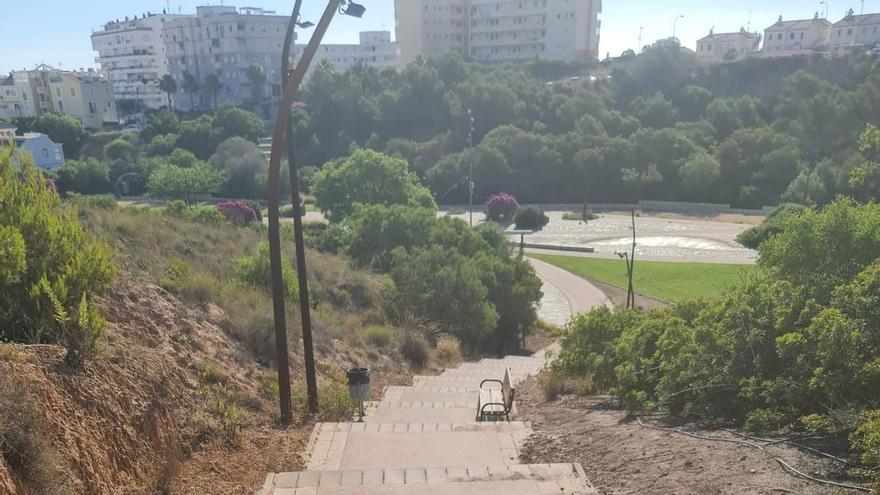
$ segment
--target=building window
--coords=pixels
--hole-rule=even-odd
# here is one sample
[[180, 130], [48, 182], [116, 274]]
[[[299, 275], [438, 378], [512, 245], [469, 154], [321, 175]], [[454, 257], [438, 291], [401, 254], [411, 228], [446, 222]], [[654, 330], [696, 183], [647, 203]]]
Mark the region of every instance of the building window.
[[89, 102], [89, 107], [90, 113], [94, 114], [97, 113], [97, 109], [95, 103], [93, 102]]
[[71, 96], [74, 97], [76, 96], [76, 92], [74, 87], [71, 87], [70, 90]]
[[49, 153], [47, 148], [42, 148], [42, 154], [43, 158], [47, 158], [49, 157]]

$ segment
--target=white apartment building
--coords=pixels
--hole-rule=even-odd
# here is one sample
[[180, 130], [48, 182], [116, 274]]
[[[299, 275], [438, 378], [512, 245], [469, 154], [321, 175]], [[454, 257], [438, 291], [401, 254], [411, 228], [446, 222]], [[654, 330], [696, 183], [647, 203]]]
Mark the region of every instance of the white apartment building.
[[750, 33], [742, 29], [738, 32], [728, 33], [715, 33], [711, 30], [709, 35], [697, 41], [696, 57], [701, 63], [713, 64], [740, 60], [759, 50], [761, 41], [761, 35], [757, 33]]
[[456, 51], [473, 60], [490, 63], [523, 62], [539, 58], [555, 60], [593, 60], [598, 58], [601, 0], [395, 0], [397, 41], [400, 49], [401, 63], [408, 63], [419, 56], [436, 57], [448, 51]]
[[99, 54], [95, 59], [114, 86], [115, 99], [135, 101], [137, 107], [155, 109], [167, 104], [166, 97], [159, 88], [159, 80], [168, 73], [166, 50], [163, 38], [163, 28], [166, 23], [185, 16], [162, 13], [162, 14], [146, 13], [141, 16], [108, 22], [98, 31], [93, 31], [91, 38], [92, 48]]
[[[391, 31], [366, 31], [359, 33], [359, 44], [321, 44], [315, 56], [315, 62], [326, 59], [339, 71], [346, 71], [357, 65], [362, 65], [379, 69], [397, 65], [398, 55], [398, 49], [397, 44], [391, 41]], [[306, 45], [296, 45], [295, 60], [299, 59]], [[310, 66], [310, 70], [316, 67], [316, 62]]]
[[761, 55], [767, 57], [792, 56], [827, 52], [831, 37], [832, 24], [826, 19], [820, 18], [817, 13], [813, 19], [786, 21], [780, 16], [778, 22], [767, 28], [765, 32]]
[[[185, 91], [185, 74], [189, 74], [202, 83], [211, 74], [217, 74], [223, 86], [217, 95], [217, 102], [231, 102], [238, 105], [244, 104], [258, 110], [264, 118], [270, 118], [270, 107], [280, 92], [280, 66], [281, 54], [289, 17], [258, 8], [237, 8], [232, 6], [199, 6], [195, 16], [179, 17], [165, 23], [163, 31], [169, 73], [175, 78], [179, 91], [173, 105], [179, 109], [206, 108], [212, 104], [213, 97], [205, 89], [191, 95]], [[252, 66], [260, 68], [263, 75], [257, 78]]]
[[846, 17], [833, 24], [831, 34], [831, 53], [837, 55], [847, 54], [860, 51], [880, 50], [880, 14], [871, 14], [855, 15], [851, 8]]
[[14, 117], [34, 117], [46, 112], [57, 112], [66, 114], [76, 118], [85, 128], [99, 129], [105, 125], [116, 125], [119, 121], [112, 86], [106, 78], [92, 69], [85, 71], [63, 71], [41, 64], [33, 70], [14, 71], [11, 76], [0, 82], [0, 119], [10, 119]]

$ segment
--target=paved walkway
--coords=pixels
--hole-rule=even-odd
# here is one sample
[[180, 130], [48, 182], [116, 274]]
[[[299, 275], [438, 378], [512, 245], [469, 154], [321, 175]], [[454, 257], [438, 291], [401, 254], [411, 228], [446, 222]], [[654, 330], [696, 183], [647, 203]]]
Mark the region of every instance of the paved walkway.
[[542, 301], [542, 311], [539, 311], [539, 315], [542, 319], [558, 325], [564, 324], [572, 316], [578, 313], [587, 312], [595, 307], [603, 305], [613, 309], [613, 304], [607, 296], [599, 289], [588, 281], [554, 265], [532, 258], [527, 258], [544, 284], [545, 297], [563, 297], [566, 304], [560, 304], [553, 301]]
[[[306, 453], [306, 471], [291, 473], [269, 473], [260, 495], [500, 495], [595, 494], [580, 465], [575, 463], [534, 465], [519, 464], [519, 449], [532, 431], [530, 424], [516, 420], [515, 403], [511, 422], [476, 422], [480, 382], [486, 378], [502, 378], [507, 371], [513, 386], [544, 368], [552, 347], [531, 356], [510, 356], [462, 364], [435, 376], [415, 376], [411, 386], [390, 386], [385, 389], [382, 400], [369, 404], [364, 423], [320, 423], [315, 426]], [[575, 313], [611, 303], [601, 291], [585, 280], [539, 260], [529, 259], [545, 286], [545, 294], [560, 300], [542, 305], [542, 319], [559, 318], [563, 323]], [[545, 313], [549, 306], [553, 314]]]
[[269, 473], [260, 495], [500, 495], [595, 494], [580, 465], [575, 463], [531, 465], [519, 464], [518, 454], [523, 442], [531, 433], [530, 424], [516, 420], [515, 406], [511, 422], [477, 422], [475, 418], [479, 383], [484, 378], [500, 378], [508, 370], [513, 384], [539, 372], [546, 364], [549, 351], [544, 351], [528, 357], [516, 356], [465, 363], [435, 376], [416, 376], [412, 386], [393, 386], [386, 389], [382, 400], [369, 404], [364, 423], [320, 423], [315, 426], [306, 453], [306, 471], [291, 473]]

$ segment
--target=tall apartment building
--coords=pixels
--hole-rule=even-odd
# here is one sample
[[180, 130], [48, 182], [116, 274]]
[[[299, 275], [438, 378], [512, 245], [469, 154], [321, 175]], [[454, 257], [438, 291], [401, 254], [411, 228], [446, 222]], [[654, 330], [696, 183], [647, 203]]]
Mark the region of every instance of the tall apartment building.
[[217, 95], [218, 102], [231, 102], [238, 105], [257, 102], [264, 106], [263, 117], [270, 118], [267, 102], [272, 101], [280, 93], [280, 59], [289, 16], [283, 15], [257, 8], [243, 8], [239, 10], [232, 6], [198, 6], [196, 15], [176, 18], [164, 24], [163, 32], [169, 73], [177, 80], [178, 92], [173, 105], [179, 109], [204, 108], [212, 103], [212, 95], [203, 89], [189, 96], [185, 90], [185, 74], [188, 74], [203, 83], [210, 74], [216, 74], [222, 83], [222, 87]]
[[111, 83], [104, 77], [92, 69], [85, 71], [63, 71], [41, 64], [33, 70], [14, 71], [8, 78], [0, 81], [0, 119], [10, 119], [14, 117], [35, 117], [47, 112], [57, 112], [66, 114], [76, 118], [85, 128], [99, 129], [106, 124], [118, 124], [119, 120]]
[[831, 39], [831, 32], [832, 24], [826, 19], [820, 18], [817, 12], [813, 19], [786, 21], [780, 16], [777, 22], [765, 30], [764, 40], [761, 55], [767, 57], [790, 56], [826, 52]]
[[833, 24], [831, 34], [831, 53], [837, 55], [846, 54], [861, 51], [876, 50], [880, 49], [880, 14], [870, 14], [856, 15], [851, 8], [844, 18]]
[[[331, 63], [337, 70], [342, 71], [348, 70], [357, 65], [362, 65], [379, 69], [397, 65], [398, 55], [398, 45], [391, 41], [391, 31], [366, 31], [359, 33], [359, 44], [321, 44], [315, 56], [315, 62], [325, 59]], [[302, 55], [305, 45], [296, 45], [295, 56], [296, 61]], [[310, 67], [310, 71], [318, 64], [314, 63]]]
[[467, 58], [488, 63], [523, 62], [538, 58], [557, 60], [592, 60], [598, 58], [601, 0], [395, 0], [397, 41], [400, 47], [401, 63], [407, 63], [419, 56], [434, 57], [449, 51], [457, 51]]
[[715, 33], [711, 30], [709, 35], [697, 41], [696, 57], [700, 62], [709, 64], [740, 60], [760, 50], [761, 35], [757, 33], [750, 33], [742, 29], [738, 32], [728, 33]]
[[141, 16], [108, 22], [98, 31], [94, 31], [91, 36], [92, 48], [99, 54], [95, 59], [113, 85], [115, 98], [119, 100], [130, 100], [138, 102], [136, 106], [155, 109], [166, 104], [166, 98], [159, 88], [159, 80], [168, 73], [166, 50], [163, 38], [163, 29], [165, 24], [173, 20], [184, 16], [164, 13], [160, 14], [146, 13]]

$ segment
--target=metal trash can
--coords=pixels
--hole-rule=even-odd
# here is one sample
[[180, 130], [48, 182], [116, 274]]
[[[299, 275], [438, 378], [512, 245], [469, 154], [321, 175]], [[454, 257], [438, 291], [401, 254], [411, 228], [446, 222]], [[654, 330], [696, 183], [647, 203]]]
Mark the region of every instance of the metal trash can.
[[350, 368], [346, 370], [346, 374], [348, 381], [350, 396], [352, 399], [358, 401], [360, 406], [360, 414], [359, 421], [363, 421], [364, 413], [364, 401], [368, 399], [371, 391], [370, 384], [370, 372], [369, 368]]

